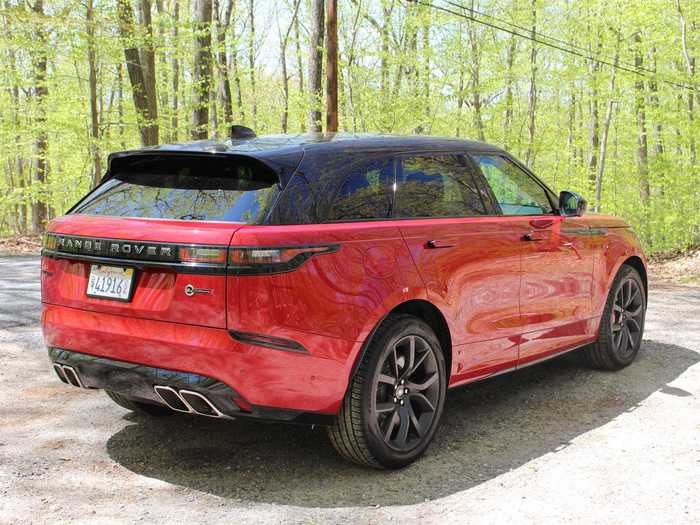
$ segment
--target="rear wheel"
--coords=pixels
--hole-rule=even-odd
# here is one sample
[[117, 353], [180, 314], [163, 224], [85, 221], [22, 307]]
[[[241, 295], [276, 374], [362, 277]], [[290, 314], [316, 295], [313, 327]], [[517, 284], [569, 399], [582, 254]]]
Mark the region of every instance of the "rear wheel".
[[126, 409], [141, 414], [156, 417], [171, 415], [175, 412], [164, 406], [137, 401], [134, 399], [112, 391], [106, 390], [106, 393], [110, 399], [120, 406]]
[[413, 462], [426, 450], [436, 431], [444, 406], [447, 379], [443, 354], [437, 337], [427, 324], [417, 318], [406, 315], [395, 315], [386, 319], [375, 334], [352, 381], [336, 422], [329, 430], [329, 436], [336, 450], [347, 459], [361, 465], [379, 468], [400, 468]]
[[643, 333], [646, 309], [646, 294], [642, 280], [637, 270], [630, 266], [623, 264], [611, 288], [600, 324], [598, 340], [586, 349], [586, 356], [591, 365], [597, 368], [607, 370], [617, 370], [628, 366], [635, 358], [641, 345]]

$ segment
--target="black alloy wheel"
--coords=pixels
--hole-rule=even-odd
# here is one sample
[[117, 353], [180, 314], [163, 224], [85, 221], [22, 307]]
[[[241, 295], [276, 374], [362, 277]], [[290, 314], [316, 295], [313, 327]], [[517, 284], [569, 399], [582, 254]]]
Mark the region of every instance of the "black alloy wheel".
[[642, 343], [647, 302], [646, 289], [638, 271], [630, 265], [623, 265], [617, 275], [611, 287], [601, 320], [597, 341], [585, 348], [585, 354], [590, 364], [596, 368], [606, 370], [618, 370], [627, 366], [636, 358]]
[[440, 343], [432, 329], [422, 319], [406, 314], [395, 314], [385, 319], [374, 334], [351, 381], [336, 422], [329, 430], [329, 437], [336, 450], [345, 458], [361, 465], [389, 469], [405, 467], [423, 454], [432, 440], [440, 420], [444, 406], [447, 381], [446, 366]]
[[386, 445], [392, 449], [403, 452], [409, 451], [417, 445], [432, 425], [435, 416], [440, 394], [439, 371], [435, 351], [425, 339], [418, 335], [409, 335], [397, 341], [389, 348], [385, 350], [380, 368], [373, 381], [372, 409], [377, 427], [380, 431]]
[[637, 281], [630, 277], [623, 281], [615, 295], [612, 313], [610, 317], [612, 337], [616, 352], [623, 359], [634, 353], [641, 341], [644, 318], [644, 294]]

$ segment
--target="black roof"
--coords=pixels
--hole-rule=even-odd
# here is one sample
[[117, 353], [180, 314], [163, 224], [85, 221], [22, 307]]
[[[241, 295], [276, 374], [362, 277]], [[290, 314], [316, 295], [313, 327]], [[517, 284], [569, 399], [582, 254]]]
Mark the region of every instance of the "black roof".
[[[357, 153], [377, 151], [396, 153], [416, 151], [476, 150], [501, 152], [501, 149], [489, 144], [463, 139], [418, 135], [359, 134], [349, 133], [308, 133], [306, 134], [289, 134], [267, 135], [247, 139], [205, 140], [173, 144], [167, 144], [113, 153], [109, 157], [108, 162], [111, 169], [114, 159], [125, 159], [119, 163], [131, 161], [124, 157], [138, 157], [154, 155], [183, 155], [206, 156], [210, 154], [218, 156], [225, 155], [251, 157], [263, 163], [280, 174], [296, 167], [303, 154], [314, 153]], [[108, 171], [107, 178], [111, 175]]]
[[496, 146], [479, 142], [455, 138], [415, 135], [360, 134], [346, 133], [309, 133], [307, 134], [284, 134], [260, 136], [251, 139], [231, 140], [204, 140], [174, 144], [167, 144], [135, 150], [114, 153], [109, 157], [119, 157], [131, 154], [144, 153], [201, 153], [250, 155], [261, 158], [269, 158], [298, 151], [321, 151], [325, 152], [340, 151], [366, 151], [387, 150], [394, 151], [459, 149], [470, 150], [474, 149], [500, 151]]

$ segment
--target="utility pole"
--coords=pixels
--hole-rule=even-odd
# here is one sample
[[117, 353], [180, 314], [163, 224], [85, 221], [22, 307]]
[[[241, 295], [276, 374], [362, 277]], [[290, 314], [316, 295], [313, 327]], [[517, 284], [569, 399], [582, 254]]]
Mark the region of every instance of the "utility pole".
[[326, 0], [326, 105], [326, 130], [329, 132], [338, 132], [338, 52], [337, 19], [337, 0]]

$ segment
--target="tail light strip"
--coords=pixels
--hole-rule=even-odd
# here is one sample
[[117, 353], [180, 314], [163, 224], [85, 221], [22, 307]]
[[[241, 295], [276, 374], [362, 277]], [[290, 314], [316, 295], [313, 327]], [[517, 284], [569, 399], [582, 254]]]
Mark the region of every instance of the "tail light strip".
[[340, 248], [340, 244], [259, 247], [245, 246], [221, 246], [169, 243], [145, 241], [129, 241], [121, 239], [98, 238], [49, 233], [44, 236], [42, 254], [47, 257], [79, 260], [132, 267], [159, 267], [173, 269], [180, 273], [208, 274], [253, 275], [271, 274], [293, 271], [313, 256], [337, 252]]
[[229, 273], [237, 275], [253, 275], [279, 273], [293, 271], [313, 256], [337, 252], [341, 248], [337, 243], [328, 245], [317, 245], [274, 247], [242, 247], [238, 246], [229, 248]]

